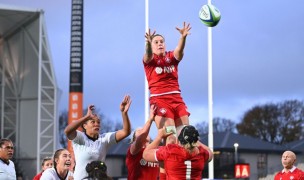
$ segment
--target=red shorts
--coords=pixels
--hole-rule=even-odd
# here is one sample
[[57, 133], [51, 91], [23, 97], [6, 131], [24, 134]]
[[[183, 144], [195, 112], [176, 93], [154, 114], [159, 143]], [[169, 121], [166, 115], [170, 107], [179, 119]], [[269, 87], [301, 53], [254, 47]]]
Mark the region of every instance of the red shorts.
[[157, 96], [150, 97], [150, 105], [154, 103], [157, 107], [157, 111], [156, 115], [163, 117], [170, 118], [174, 120], [175, 120], [185, 115], [190, 116], [190, 114], [187, 109], [187, 107], [184, 102], [179, 92], [175, 94], [169, 94], [165, 95]]

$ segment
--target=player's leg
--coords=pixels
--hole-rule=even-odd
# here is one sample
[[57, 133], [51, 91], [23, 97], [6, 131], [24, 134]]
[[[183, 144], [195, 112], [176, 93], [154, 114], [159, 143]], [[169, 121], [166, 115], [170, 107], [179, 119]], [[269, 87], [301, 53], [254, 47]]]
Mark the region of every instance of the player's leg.
[[[150, 100], [150, 104], [154, 104], [158, 107], [157, 108], [155, 119], [155, 123], [157, 128], [160, 129], [164, 127], [171, 128], [175, 133], [176, 131], [174, 119], [174, 110], [171, 108], [170, 103], [171, 103], [166, 96], [161, 96], [163, 97], [151, 97]], [[169, 136], [165, 139], [164, 140], [164, 145], [176, 143], [177, 142], [177, 138], [176, 133]], [[162, 163], [159, 164], [160, 168], [160, 180], [164, 180], [165, 176], [166, 177], [165, 173], [164, 164]]]
[[169, 118], [162, 117], [157, 115], [155, 118], [155, 122], [156, 126], [158, 129], [162, 129], [163, 127], [167, 127], [169, 130], [170, 128], [173, 133], [173, 134], [169, 136], [165, 139], [164, 140], [164, 144], [169, 144], [176, 143], [176, 139], [177, 140], [175, 124], [173, 119]]
[[189, 125], [189, 120], [190, 112], [189, 114], [188, 109], [181, 96], [179, 95], [181, 94], [176, 94], [174, 98], [174, 102], [173, 100], [172, 105], [173, 106], [175, 110], [174, 113], [175, 125], [177, 130], [177, 134], [178, 136], [181, 130], [184, 126]]
[[180, 117], [175, 120], [176, 129], [177, 133], [177, 137], [184, 126], [189, 125], [189, 116], [187, 115], [183, 115], [185, 116]]

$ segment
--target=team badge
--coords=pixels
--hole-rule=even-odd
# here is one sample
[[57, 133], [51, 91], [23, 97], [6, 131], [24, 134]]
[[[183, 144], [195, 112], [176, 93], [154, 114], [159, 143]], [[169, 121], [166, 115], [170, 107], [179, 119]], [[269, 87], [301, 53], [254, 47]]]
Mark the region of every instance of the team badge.
[[171, 63], [171, 59], [167, 57], [166, 58], [165, 62], [167, 63]]
[[165, 108], [161, 108], [159, 111], [160, 113], [165, 114], [166, 114], [166, 110], [167, 111]]

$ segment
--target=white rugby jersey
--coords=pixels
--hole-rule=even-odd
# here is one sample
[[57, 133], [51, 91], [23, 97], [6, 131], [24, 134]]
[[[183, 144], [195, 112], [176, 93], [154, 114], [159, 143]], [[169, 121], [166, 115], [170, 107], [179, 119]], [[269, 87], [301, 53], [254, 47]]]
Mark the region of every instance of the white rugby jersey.
[[8, 165], [4, 163], [4, 162], [0, 160], [0, 179], [3, 180], [1, 179], [10, 180], [16, 180], [16, 173], [14, 163], [10, 160], [9, 159], [9, 163]]
[[[62, 180], [57, 174], [56, 170], [54, 169], [56, 168], [49, 168], [47, 169], [43, 172], [41, 178], [40, 176], [40, 180]], [[73, 177], [73, 174], [70, 170], [65, 178], [65, 180], [69, 180], [69, 176], [71, 180], [71, 177]]]
[[88, 175], [85, 169], [87, 164], [91, 162], [96, 160], [105, 161], [105, 156], [106, 158], [107, 151], [111, 145], [116, 144], [115, 133], [116, 132], [112, 132], [100, 134], [98, 139], [94, 141], [88, 138], [86, 134], [84, 132], [76, 131], [77, 133], [76, 137], [72, 140], [73, 149], [75, 157], [76, 166], [75, 167], [74, 176], [74, 180], [81, 180], [87, 177]]

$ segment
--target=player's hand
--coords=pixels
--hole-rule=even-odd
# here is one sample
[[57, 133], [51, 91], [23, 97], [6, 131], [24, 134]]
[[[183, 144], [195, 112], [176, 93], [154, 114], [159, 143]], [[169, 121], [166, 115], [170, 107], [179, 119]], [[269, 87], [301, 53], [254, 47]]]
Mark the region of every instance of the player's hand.
[[94, 111], [95, 111], [95, 106], [91, 104], [91, 105], [88, 106], [87, 111], [86, 117], [89, 119], [92, 119], [96, 117], [96, 115]]
[[145, 33], [146, 42], [151, 43], [152, 43], [152, 39], [156, 32], [155, 29], [151, 35], [151, 31], [149, 28], [148, 32]]
[[187, 25], [185, 21], [183, 24], [183, 28], [180, 28], [176, 27], [176, 28], [180, 33], [182, 36], [183, 37], [185, 37], [190, 34], [191, 27], [189, 22]]
[[158, 136], [162, 138], [166, 138], [174, 133], [172, 132], [168, 132], [166, 131], [166, 127], [162, 127], [164, 128], [158, 130]]
[[120, 105], [120, 111], [124, 113], [128, 112], [129, 109], [132, 101], [131, 100], [130, 96], [128, 95], [126, 95]]
[[149, 120], [150, 118], [153, 122], [155, 119], [157, 107], [155, 104], [151, 104], [150, 109], [150, 113]]

